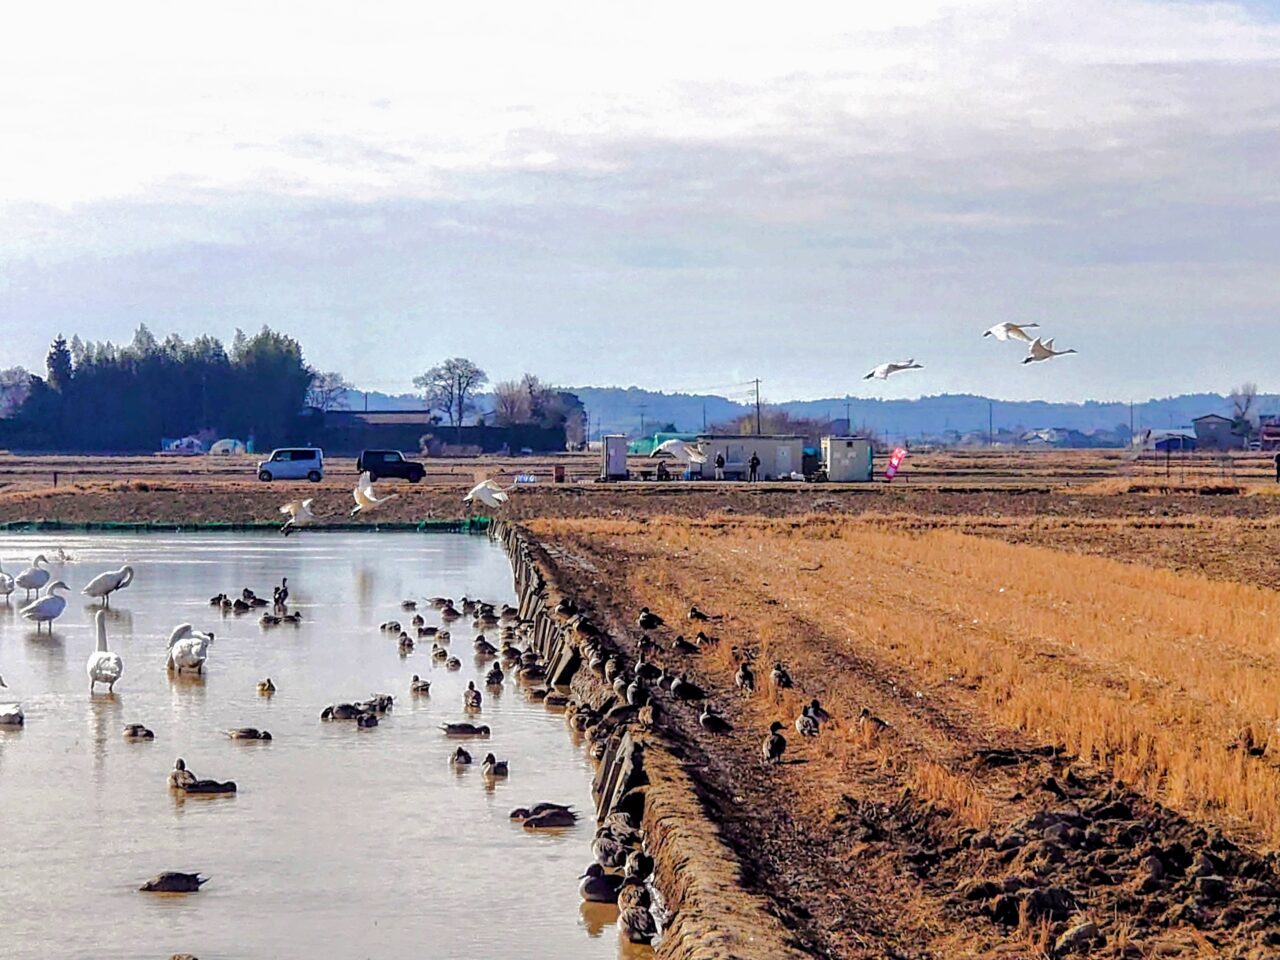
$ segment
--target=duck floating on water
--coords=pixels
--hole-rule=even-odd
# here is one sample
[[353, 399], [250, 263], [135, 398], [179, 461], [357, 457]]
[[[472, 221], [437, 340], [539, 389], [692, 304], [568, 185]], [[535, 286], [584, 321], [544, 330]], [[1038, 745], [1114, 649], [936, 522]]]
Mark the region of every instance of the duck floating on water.
[[508, 776], [509, 772], [509, 766], [508, 761], [504, 760], [500, 761], [496, 759], [494, 753], [487, 753], [482, 763], [482, 772], [486, 777], [497, 778], [504, 778]]
[[258, 682], [256, 686], [257, 693], [261, 695], [270, 695], [275, 693], [277, 688], [269, 676], [263, 680]]
[[154, 739], [154, 733], [142, 724], [134, 723], [125, 726], [123, 732], [124, 739], [129, 740], [150, 740]]
[[460, 745], [451, 756], [450, 763], [456, 766], [470, 765], [472, 762], [472, 755], [462, 747]]
[[171, 871], [164, 871], [146, 882], [138, 889], [143, 892], [180, 893], [193, 893], [198, 892], [201, 886], [208, 882], [209, 878], [202, 877], [197, 873], [187, 873]]
[[430, 692], [431, 682], [427, 680], [423, 680], [415, 673], [411, 678], [410, 689], [411, 694], [420, 696], [429, 695]]
[[628, 907], [620, 912], [618, 920], [618, 927], [620, 934], [626, 937], [631, 943], [646, 944], [651, 943], [657, 934], [656, 925], [652, 915], [648, 909], [637, 907]]
[[440, 728], [449, 737], [470, 737], [489, 738], [491, 731], [488, 725], [476, 725], [465, 722], [442, 724]]
[[474, 681], [469, 681], [467, 689], [463, 693], [463, 701], [464, 709], [474, 711], [481, 710], [482, 696], [480, 692], [475, 686]]
[[236, 728], [225, 731], [228, 738], [235, 740], [246, 740], [271, 741], [273, 738], [269, 731], [259, 729], [252, 727], [243, 727], [241, 728]]
[[578, 879], [580, 879], [579, 892], [582, 899], [589, 902], [606, 903], [613, 903], [617, 902], [620, 889], [624, 882], [624, 878], [606, 873], [599, 863], [592, 863]]

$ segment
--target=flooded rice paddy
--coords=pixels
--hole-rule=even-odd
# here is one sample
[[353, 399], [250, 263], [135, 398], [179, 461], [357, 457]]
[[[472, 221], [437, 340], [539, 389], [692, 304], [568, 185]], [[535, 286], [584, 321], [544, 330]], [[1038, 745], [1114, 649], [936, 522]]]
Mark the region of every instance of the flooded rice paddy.
[[[584, 907], [577, 894], [577, 877], [591, 860], [590, 763], [558, 714], [530, 701], [510, 679], [497, 697], [481, 684], [469, 617], [453, 626], [451, 650], [464, 664], [456, 673], [432, 662], [428, 640], [404, 659], [379, 623], [411, 618], [399, 601], [441, 595], [515, 603], [510, 569], [502, 550], [482, 537], [439, 534], [305, 534], [294, 536], [202, 534], [0, 536], [0, 555], [9, 574], [61, 547], [75, 558], [50, 568], [71, 586], [67, 609], [48, 636], [17, 616], [21, 591], [0, 612], [0, 699], [22, 702], [26, 728], [0, 730], [0, 899], [4, 914], [4, 956], [11, 959], [80, 955], [123, 959], [183, 952], [210, 958], [431, 956], [481, 958], [611, 958], [639, 951], [619, 945], [612, 907]], [[113, 598], [108, 623], [109, 645], [124, 658], [124, 674], [114, 693], [90, 696], [84, 662], [94, 646], [93, 605], [78, 592], [93, 575], [128, 562], [136, 568], [136, 581]], [[301, 624], [262, 628], [257, 613], [225, 616], [207, 601], [249, 587], [266, 598], [282, 576], [289, 577], [290, 609], [303, 613]], [[459, 774], [445, 762], [455, 745], [437, 727], [464, 718], [461, 693], [470, 679], [486, 692], [480, 721], [493, 727], [493, 739], [468, 743], [477, 765]], [[204, 678], [173, 678], [165, 669], [166, 637], [182, 621], [216, 634]], [[530, 834], [508, 819], [510, 809], [542, 800], [571, 803], [587, 817], [560, 835]], [[396, 706], [374, 730], [318, 719], [323, 706], [376, 692], [393, 693]], [[166, 788], [166, 776], [180, 755], [198, 777], [238, 782], [234, 796], [175, 796]], [[137, 892], [139, 883], [161, 870], [199, 871], [211, 879], [198, 895], [160, 896]], [[510, 780], [487, 784], [477, 764], [487, 750], [511, 762]], [[272, 743], [231, 741], [223, 731], [244, 725], [268, 729]], [[127, 742], [121, 732], [128, 723], [143, 723], [156, 733], [152, 742]], [[408, 696], [413, 673], [433, 681], [429, 698]], [[270, 699], [257, 695], [256, 682], [269, 675], [279, 690]], [[427, 624], [439, 624], [436, 613], [420, 602]]]

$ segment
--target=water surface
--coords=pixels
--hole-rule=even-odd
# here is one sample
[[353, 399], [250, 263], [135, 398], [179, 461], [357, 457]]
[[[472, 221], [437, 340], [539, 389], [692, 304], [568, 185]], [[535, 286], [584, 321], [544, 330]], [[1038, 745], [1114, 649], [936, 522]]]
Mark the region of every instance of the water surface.
[[[511, 571], [503, 551], [482, 537], [441, 534], [303, 534], [292, 536], [201, 534], [0, 536], [4, 569], [13, 574], [37, 551], [67, 550], [75, 559], [51, 570], [73, 588], [67, 610], [48, 637], [15, 615], [19, 602], [0, 608], [0, 700], [19, 700], [28, 715], [25, 729], [0, 733], [0, 896], [6, 959], [85, 955], [124, 959], [189, 951], [202, 958], [363, 957], [555, 958], [591, 960], [620, 954], [612, 909], [593, 912], [579, 904], [576, 877], [590, 860], [591, 820], [559, 836], [528, 834], [508, 820], [509, 809], [543, 799], [590, 810], [590, 764], [557, 714], [529, 701], [509, 679], [500, 697], [486, 692], [482, 720], [494, 728], [493, 739], [469, 744], [478, 761], [487, 748], [511, 762], [511, 779], [487, 786], [477, 767], [458, 775], [445, 762], [454, 745], [437, 730], [441, 722], [464, 719], [460, 692], [482, 673], [472, 656], [469, 619], [454, 626], [451, 647], [464, 669], [433, 668], [427, 640], [403, 660], [379, 623], [413, 616], [400, 611], [400, 600], [443, 594], [514, 603]], [[126, 668], [114, 695], [89, 695], [85, 661], [94, 644], [91, 607], [78, 591], [95, 574], [127, 562], [137, 569], [136, 582], [113, 598], [108, 640]], [[292, 609], [303, 612], [303, 624], [262, 628], [255, 614], [225, 617], [207, 603], [212, 595], [248, 587], [267, 597], [281, 576], [289, 576]], [[172, 678], [165, 669], [166, 638], [174, 625], [188, 621], [216, 635], [204, 680]], [[326, 703], [394, 693], [397, 706], [376, 730], [318, 720]], [[198, 776], [237, 781], [236, 796], [174, 798], [165, 779], [178, 755]], [[141, 881], [164, 869], [200, 872], [212, 878], [198, 895], [165, 897], [136, 892]], [[241, 725], [271, 730], [272, 743], [231, 742], [222, 731]], [[121, 728], [137, 721], [156, 732], [154, 743], [125, 742]], [[407, 695], [414, 672], [433, 680], [430, 699]], [[256, 681], [270, 675], [279, 689], [269, 700], [256, 694]], [[423, 603], [428, 624], [440, 621]]]

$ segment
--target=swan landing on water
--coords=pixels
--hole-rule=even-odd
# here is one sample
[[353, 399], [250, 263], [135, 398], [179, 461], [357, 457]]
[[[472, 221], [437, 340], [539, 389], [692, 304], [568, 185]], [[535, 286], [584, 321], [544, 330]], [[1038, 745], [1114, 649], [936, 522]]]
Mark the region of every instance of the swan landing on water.
[[90, 654], [86, 666], [86, 671], [91, 682], [90, 691], [93, 695], [97, 683], [104, 683], [108, 685], [109, 693], [113, 693], [114, 683], [120, 679], [123, 671], [123, 662], [119, 655], [108, 650], [106, 630], [106, 612], [100, 609], [96, 614], [96, 623], [97, 643], [96, 650]]

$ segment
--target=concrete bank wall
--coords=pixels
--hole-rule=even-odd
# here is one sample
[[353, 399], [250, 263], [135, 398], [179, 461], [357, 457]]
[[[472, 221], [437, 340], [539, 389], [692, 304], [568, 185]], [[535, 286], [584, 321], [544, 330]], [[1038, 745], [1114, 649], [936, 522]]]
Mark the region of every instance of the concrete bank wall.
[[602, 655], [618, 657], [629, 666], [632, 659], [609, 633], [620, 625], [597, 623], [581, 612], [577, 599], [566, 594], [553, 554], [519, 525], [498, 521], [490, 534], [505, 546], [513, 564], [521, 617], [533, 622], [533, 642], [547, 664], [547, 682], [570, 689], [573, 707], [588, 709], [602, 719], [586, 732], [599, 761], [594, 784], [599, 820], [616, 811], [627, 811], [642, 828], [646, 850], [654, 857], [655, 913], [662, 925], [657, 955], [675, 960], [799, 960], [809, 955], [797, 948], [764, 899], [742, 888], [740, 863], [707, 817], [684, 764], [665, 744], [660, 719], [655, 726], [647, 711], [626, 706], [597, 668]]

